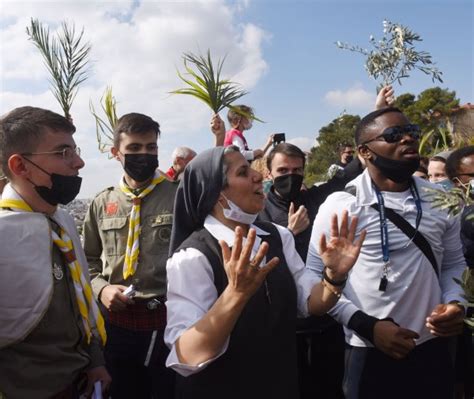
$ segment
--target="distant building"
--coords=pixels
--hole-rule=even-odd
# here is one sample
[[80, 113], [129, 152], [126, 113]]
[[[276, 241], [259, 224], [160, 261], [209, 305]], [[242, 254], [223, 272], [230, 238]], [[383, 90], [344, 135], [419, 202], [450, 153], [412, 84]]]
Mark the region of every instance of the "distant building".
[[456, 144], [467, 143], [473, 143], [474, 139], [474, 105], [470, 103], [454, 108], [448, 118], [448, 129], [453, 135]]

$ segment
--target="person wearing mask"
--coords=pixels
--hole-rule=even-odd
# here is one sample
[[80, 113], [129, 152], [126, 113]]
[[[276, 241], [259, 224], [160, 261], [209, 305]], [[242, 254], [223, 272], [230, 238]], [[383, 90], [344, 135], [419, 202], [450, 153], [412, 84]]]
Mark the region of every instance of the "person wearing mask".
[[138, 113], [129, 113], [119, 119], [113, 133], [114, 144], [111, 150], [113, 157], [122, 165], [124, 173], [117, 187], [109, 187], [98, 194], [91, 203], [85, 218], [83, 229], [85, 253], [88, 261], [94, 295], [106, 309], [108, 341], [105, 349], [106, 365], [112, 376], [111, 394], [112, 398], [173, 398], [174, 374], [164, 366], [168, 351], [162, 339], [166, 322], [166, 263], [173, 220], [173, 205], [177, 184], [169, 181], [158, 171], [158, 149], [157, 142], [160, 132], [159, 124], [148, 116]]
[[459, 235], [459, 218], [449, 216], [447, 212], [433, 207], [426, 188], [432, 188], [431, 184], [421, 179], [413, 179], [412, 175], [419, 165], [418, 142], [421, 134], [418, 126], [412, 124], [398, 108], [385, 108], [366, 115], [359, 123], [355, 135], [359, 153], [365, 160], [367, 168], [363, 173], [347, 185], [345, 191], [331, 194], [320, 208], [314, 224], [306, 266], [320, 274], [323, 270], [320, 253], [314, 243], [331, 228], [330, 215], [347, 207], [350, 216], [359, 216], [359, 229], [367, 229], [367, 237], [362, 246], [361, 253], [349, 276], [341, 299], [329, 313], [344, 326], [347, 346], [344, 385], [346, 399], [360, 398], [369, 399], [382, 397], [389, 399], [425, 397], [443, 399], [452, 397], [454, 390], [454, 370], [450, 338], [462, 332], [464, 314], [462, 288], [453, 280], [460, 277], [465, 265]]
[[48, 110], [23, 105], [0, 118], [0, 165], [9, 182], [4, 189], [0, 207], [0, 397], [11, 399], [36, 398], [76, 398], [83, 394], [89, 396], [95, 385], [107, 389], [111, 379], [105, 367], [101, 347], [106, 341], [104, 320], [92, 295], [86, 260], [74, 220], [59, 204], [66, 205], [78, 195], [81, 185], [80, 169], [85, 165], [73, 137], [75, 126], [64, 117]]
[[[265, 145], [261, 149], [251, 150], [248, 146], [247, 141], [243, 134], [244, 130], [249, 130], [253, 127], [254, 112], [252, 108], [245, 105], [236, 105], [229, 109], [227, 117], [231, 126], [230, 130], [225, 133], [224, 146], [232, 145], [237, 146], [248, 162], [263, 157], [272, 144], [273, 140], [273, 135], [269, 136]], [[221, 128], [224, 128], [223, 123]], [[211, 124], [211, 129], [214, 131]]]
[[364, 239], [364, 232], [357, 238], [352, 234], [357, 224], [356, 218], [350, 222], [344, 213], [340, 225], [335, 217], [331, 233], [320, 241], [320, 248], [327, 268], [323, 279], [314, 279], [314, 275], [306, 269], [295, 248], [292, 234], [286, 228], [270, 223], [255, 221], [265, 202], [261, 174], [251, 168], [236, 146], [211, 148], [199, 154], [187, 167], [177, 193], [174, 212], [175, 221], [171, 238], [170, 257], [167, 265], [168, 279], [168, 320], [165, 339], [171, 350], [166, 364], [180, 374], [177, 380], [177, 393], [180, 398], [206, 399], [263, 398], [285, 399], [298, 397], [295, 342], [294, 337], [296, 312], [323, 314], [336, 303], [342, 289], [341, 284], [358, 255], [358, 249]]
[[448, 189], [452, 188], [453, 186], [446, 173], [445, 167], [447, 158], [448, 158], [452, 151], [443, 151], [430, 158], [429, 161], [427, 171], [428, 169], [428, 177], [430, 182], [441, 185], [443, 188]]

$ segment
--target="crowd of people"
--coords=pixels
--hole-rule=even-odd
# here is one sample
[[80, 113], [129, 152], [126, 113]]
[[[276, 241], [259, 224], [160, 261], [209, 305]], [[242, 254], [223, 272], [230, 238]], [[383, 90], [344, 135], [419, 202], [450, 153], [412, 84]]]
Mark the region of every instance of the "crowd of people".
[[120, 181], [97, 194], [88, 208], [80, 238], [72, 217], [60, 206], [76, 198], [81, 186], [79, 171], [85, 165], [73, 137], [75, 128], [71, 121], [51, 111], [27, 106], [12, 110], [0, 119], [0, 165], [5, 185], [0, 201], [0, 399], [106, 397], [115, 398], [273, 398], [277, 399], [338, 398], [468, 398], [473, 382], [471, 338], [461, 339], [466, 310], [462, 287], [456, 283], [467, 266], [474, 267], [474, 206], [468, 206], [456, 217], [434, 206], [430, 198], [433, 188], [459, 187], [474, 198], [474, 146], [438, 154], [421, 165], [417, 147], [421, 133], [393, 103], [393, 91], [389, 86], [380, 91], [374, 111], [362, 118], [354, 133], [354, 143], [341, 143], [328, 182], [308, 187], [303, 183], [306, 154], [294, 144], [275, 141], [272, 134], [260, 149], [251, 149], [243, 132], [251, 129], [254, 112], [250, 106], [233, 106], [228, 115], [229, 131], [218, 114], [213, 116], [210, 128], [215, 137], [215, 146], [198, 154], [187, 146], [175, 149], [167, 173], [158, 170], [159, 123], [143, 113], [128, 113], [119, 118], [113, 132], [112, 156], [124, 168]]

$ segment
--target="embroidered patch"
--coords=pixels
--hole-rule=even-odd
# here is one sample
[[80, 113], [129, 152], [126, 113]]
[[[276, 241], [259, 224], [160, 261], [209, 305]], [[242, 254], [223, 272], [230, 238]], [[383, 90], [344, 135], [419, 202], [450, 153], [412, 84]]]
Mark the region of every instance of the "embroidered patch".
[[118, 209], [118, 202], [110, 202], [106, 204], [106, 210], [105, 208], [106, 215], [111, 216], [115, 215], [117, 213]]

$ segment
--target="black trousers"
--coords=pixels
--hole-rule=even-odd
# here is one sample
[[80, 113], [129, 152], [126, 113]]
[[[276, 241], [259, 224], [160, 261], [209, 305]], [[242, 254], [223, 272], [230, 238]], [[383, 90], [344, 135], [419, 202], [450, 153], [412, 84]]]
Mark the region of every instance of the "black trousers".
[[344, 391], [347, 399], [421, 399], [425, 398], [436, 399], [452, 399], [454, 392], [454, 357], [452, 351], [452, 340], [443, 338], [435, 338], [418, 346], [405, 358], [401, 360], [396, 360], [373, 348], [354, 347], [346, 346], [345, 362]]
[[[106, 366], [112, 378], [110, 394], [113, 399], [170, 399], [174, 397], [174, 371], [165, 367], [165, 362], [169, 352], [163, 341], [163, 330], [157, 332], [155, 336], [154, 345], [152, 345], [153, 331], [133, 331], [121, 328], [107, 323], [107, 341], [105, 349]], [[148, 365], [144, 364], [148, 358]]]
[[341, 325], [335, 322], [330, 316], [326, 315], [321, 317], [314, 317], [298, 320], [299, 329], [296, 336], [297, 342], [298, 368], [300, 399], [344, 399], [342, 388], [342, 384], [344, 372], [344, 333]]

